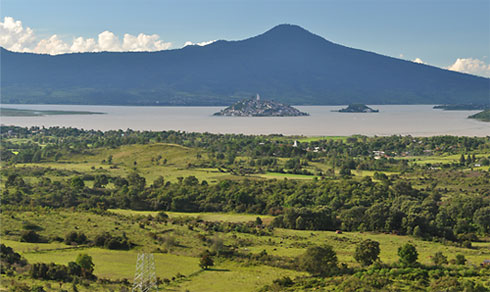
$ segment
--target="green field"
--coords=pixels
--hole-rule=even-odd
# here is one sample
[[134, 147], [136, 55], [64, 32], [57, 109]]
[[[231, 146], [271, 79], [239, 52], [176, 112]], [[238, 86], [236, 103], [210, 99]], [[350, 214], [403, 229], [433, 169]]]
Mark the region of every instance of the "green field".
[[[141, 253], [153, 253], [160, 291], [449, 291], [445, 284], [456, 287], [454, 291], [487, 291], [490, 286], [490, 271], [480, 265], [490, 258], [490, 174], [490, 137], [421, 137], [399, 136], [384, 137], [338, 136], [332, 137], [219, 135], [204, 133], [133, 131], [89, 131], [61, 128], [31, 129], [3, 126], [0, 132], [1, 168], [0, 242], [16, 251], [27, 261], [27, 265], [2, 248], [2, 271], [0, 291], [129, 291], [134, 278], [137, 255]], [[82, 268], [83, 263], [72, 263], [82, 253], [90, 256], [95, 266], [93, 279], [90, 269]], [[369, 244], [374, 259], [363, 266], [359, 254], [364, 244]], [[407, 254], [398, 253], [401, 246], [415, 249], [418, 257], [407, 260]], [[207, 268], [210, 259], [215, 263]], [[379, 255], [375, 247], [379, 243]]]
[[[153, 212], [143, 212], [124, 210], [109, 210], [119, 216], [98, 215], [90, 213], [45, 212], [36, 214], [29, 212], [16, 212], [13, 219], [10, 212], [2, 214], [2, 230], [21, 230], [20, 224], [28, 220], [36, 222], [42, 229], [39, 234], [48, 237], [58, 234], [64, 234], [76, 228], [86, 233], [89, 238], [95, 235], [93, 226], [97, 225], [97, 231], [105, 230], [113, 232], [124, 232], [139, 246], [129, 251], [110, 250], [93, 247], [71, 247], [61, 243], [20, 243], [15, 232], [2, 236], [2, 243], [13, 248], [24, 256], [30, 263], [49, 262], [64, 264], [74, 260], [79, 253], [86, 253], [94, 259], [95, 273], [98, 277], [116, 280], [126, 278], [131, 280], [134, 275], [137, 253], [143, 250], [150, 251], [163, 245], [147, 240], [149, 232], [160, 230], [169, 230], [179, 244], [169, 249], [168, 253], [155, 253], [156, 271], [158, 277], [162, 279], [175, 277], [179, 273], [187, 277], [160, 288], [195, 291], [226, 291], [239, 284], [237, 291], [248, 291], [257, 289], [273, 280], [283, 276], [300, 276], [300, 272], [265, 266], [249, 266], [227, 260], [218, 260], [212, 270], [203, 271], [199, 268], [196, 250], [207, 248], [194, 237], [203, 231], [195, 230], [191, 231], [183, 226], [153, 223], [142, 230], [132, 218], [144, 215], [157, 215]], [[386, 263], [394, 263], [398, 260], [397, 251], [398, 247], [409, 242], [415, 245], [419, 253], [419, 262], [431, 265], [431, 256], [438, 251], [443, 252], [450, 260], [456, 254], [463, 254], [471, 265], [478, 265], [490, 256], [490, 242], [474, 243], [474, 248], [470, 249], [444, 245], [439, 243], [424, 241], [407, 236], [384, 234], [350, 232], [338, 233], [326, 231], [308, 231], [276, 229], [270, 236], [258, 236], [240, 233], [217, 233], [212, 235], [221, 238], [226, 245], [232, 245], [237, 242], [248, 242], [245, 246], [238, 248], [243, 253], [258, 253], [265, 250], [268, 254], [285, 257], [296, 257], [304, 253], [305, 247], [321, 243], [333, 246], [340, 261], [354, 267], [359, 265], [353, 258], [355, 244], [365, 239], [371, 239], [380, 243], [381, 252], [380, 259]], [[203, 220], [236, 222], [254, 220], [255, 215], [198, 213], [194, 214], [169, 212], [169, 217], [195, 216]], [[88, 225], [79, 223], [88, 221]]]

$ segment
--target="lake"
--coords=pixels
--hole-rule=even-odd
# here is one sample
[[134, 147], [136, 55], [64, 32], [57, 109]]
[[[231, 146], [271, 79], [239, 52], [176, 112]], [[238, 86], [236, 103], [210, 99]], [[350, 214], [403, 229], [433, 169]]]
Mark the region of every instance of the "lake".
[[302, 135], [309, 136], [344, 136], [358, 134], [371, 136], [376, 135], [394, 135], [430, 136], [439, 135], [478, 136], [490, 136], [490, 124], [466, 117], [479, 111], [445, 111], [432, 109], [432, 105], [369, 105], [373, 108], [379, 109], [380, 113], [345, 113], [331, 112], [346, 106], [296, 106], [299, 110], [308, 112], [311, 116], [301, 117], [221, 117], [211, 115], [225, 107], [188, 107], [112, 106], [62, 105], [17, 105], [5, 104], [0, 107], [9, 108], [45, 110], [90, 111], [108, 113], [103, 115], [66, 115], [23, 117], [0, 117], [0, 123], [4, 125], [29, 126], [56, 126], [103, 130], [119, 129], [150, 130], [158, 131], [163, 130], [179, 130], [193, 132]]

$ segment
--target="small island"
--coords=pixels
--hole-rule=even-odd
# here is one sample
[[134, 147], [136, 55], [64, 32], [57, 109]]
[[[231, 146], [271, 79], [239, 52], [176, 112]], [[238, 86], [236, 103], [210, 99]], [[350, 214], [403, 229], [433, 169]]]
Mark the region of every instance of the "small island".
[[483, 110], [490, 109], [490, 104], [446, 104], [442, 105], [437, 105], [433, 106], [433, 109], [452, 110], [458, 111], [463, 110]]
[[380, 111], [376, 109], [373, 109], [363, 104], [349, 104], [347, 108], [341, 109], [337, 112], [348, 113], [376, 113]]
[[84, 115], [101, 114], [105, 114], [101, 112], [79, 111], [75, 111], [53, 110], [36, 110], [26, 109], [6, 108], [0, 108], [0, 115], [7, 117], [33, 117], [37, 116], [56, 115]]
[[473, 115], [471, 115], [467, 118], [474, 119], [475, 119], [486, 122], [490, 122], [490, 109], [488, 109]]
[[297, 109], [293, 107], [272, 101], [268, 100], [261, 100], [259, 95], [257, 93], [256, 97], [251, 98], [242, 100], [214, 114], [216, 116], [226, 116], [249, 117], [279, 117], [302, 116], [308, 116], [308, 113], [302, 112]]

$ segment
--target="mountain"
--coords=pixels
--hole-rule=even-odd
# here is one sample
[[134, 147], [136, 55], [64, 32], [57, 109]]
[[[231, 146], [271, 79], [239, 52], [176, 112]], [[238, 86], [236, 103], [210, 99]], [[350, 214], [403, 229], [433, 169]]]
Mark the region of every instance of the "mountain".
[[258, 93], [276, 101], [289, 104], [316, 105], [361, 103], [366, 104], [418, 104], [489, 103], [490, 79], [451, 71], [338, 45], [295, 25], [279, 25], [261, 35], [240, 41], [218, 41], [206, 46], [187, 46], [181, 49], [153, 52], [112, 52], [67, 54], [54, 56], [11, 52], [1, 48], [2, 103], [32, 103], [154, 105], [229, 105], [248, 96]]

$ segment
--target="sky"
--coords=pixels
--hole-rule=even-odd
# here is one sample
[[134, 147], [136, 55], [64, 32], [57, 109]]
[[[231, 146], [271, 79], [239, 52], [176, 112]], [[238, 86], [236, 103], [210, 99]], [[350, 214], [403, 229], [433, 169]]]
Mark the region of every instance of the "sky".
[[287, 23], [296, 24], [335, 43], [399, 58], [482, 76], [490, 77], [490, 0], [240, 0], [0, 0], [0, 46], [13, 51], [54, 54], [95, 51], [149, 51], [177, 49], [189, 44], [204, 45], [218, 39], [235, 40], [248, 38], [264, 32], [279, 24]]

